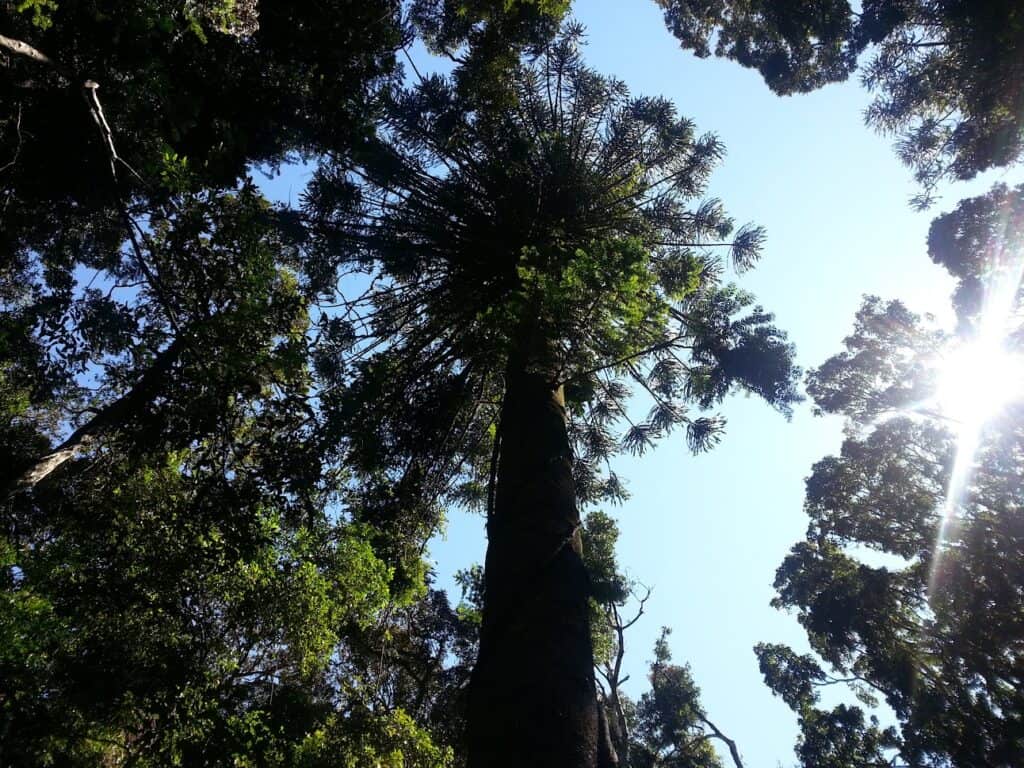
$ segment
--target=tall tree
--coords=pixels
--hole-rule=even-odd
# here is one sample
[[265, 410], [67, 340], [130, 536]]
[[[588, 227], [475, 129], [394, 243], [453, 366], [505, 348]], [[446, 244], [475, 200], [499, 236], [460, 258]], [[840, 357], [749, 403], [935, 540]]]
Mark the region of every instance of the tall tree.
[[860, 67], [862, 83], [877, 96], [865, 114], [867, 124], [884, 133], [898, 135], [897, 153], [924, 188], [916, 202], [929, 203], [935, 184], [944, 179], [969, 179], [985, 169], [1014, 164], [1024, 151], [1022, 121], [1024, 98], [1017, 84], [1024, 75], [1024, 12], [1015, 0], [995, 0], [981, 3], [970, 0], [873, 0], [855, 4], [845, 0], [813, 0], [809, 2], [776, 2], [772, 0], [656, 0], [664, 9], [667, 26], [684, 46], [700, 56], [719, 55], [758, 70], [775, 93], [790, 94], [816, 89], [824, 84], [846, 80]]
[[[805, 508], [811, 520], [806, 541], [797, 544], [778, 571], [776, 606], [795, 609], [814, 649], [831, 671], [815, 659], [781, 646], [759, 646], [758, 653], [768, 684], [800, 714], [802, 734], [798, 752], [805, 766], [909, 765], [1012, 766], [1024, 760], [1024, 601], [1021, 452], [1024, 447], [1024, 377], [1011, 384], [1014, 395], [981, 426], [952, 422], [935, 398], [939, 357], [995, 329], [997, 355], [1024, 361], [1024, 329], [1021, 325], [1021, 237], [1024, 232], [1024, 189], [997, 188], [988, 195], [966, 201], [933, 223], [929, 239], [930, 256], [958, 278], [955, 300], [960, 321], [956, 337], [931, 329], [897, 302], [866, 301], [845, 350], [809, 376], [809, 390], [821, 410], [846, 415], [851, 429], [840, 454], [817, 463], [808, 481]], [[883, 728], [857, 707], [817, 708], [819, 687], [846, 682], [867, 702], [881, 696], [895, 715], [896, 727]], [[976, 370], [972, 396], [987, 397], [987, 371]], [[888, 557], [864, 555], [871, 549]]]
[[[397, 94], [381, 140], [321, 168], [310, 187], [305, 216], [322, 247], [340, 250], [349, 265], [373, 275], [366, 292], [343, 305], [356, 368], [341, 373], [332, 410], [351, 416], [340, 426], [353, 465], [379, 484], [377, 519], [429, 526], [437, 499], [477, 498], [487, 510], [488, 547], [479, 655], [469, 690], [469, 765], [522, 765], [594, 766], [599, 752], [587, 572], [581, 558], [579, 502], [622, 492], [616, 477], [599, 474], [608, 455], [622, 448], [640, 453], [657, 437], [681, 425], [694, 450], [712, 445], [722, 424], [686, 409], [712, 407], [736, 387], [755, 393], [784, 412], [796, 398], [791, 346], [749, 295], [719, 283], [724, 261], [711, 250], [721, 246], [740, 270], [752, 265], [763, 234], [756, 227], [735, 229], [716, 200], [691, 206], [723, 151], [713, 136], [700, 138], [664, 99], [631, 98], [623, 85], [585, 68], [578, 49], [581, 31], [572, 27], [538, 56], [526, 58], [481, 96], [437, 76]], [[620, 441], [610, 430], [625, 414], [626, 382], [638, 383], [655, 404], [647, 420], [632, 423]], [[524, 653], [533, 661], [530, 675], [520, 672]]]

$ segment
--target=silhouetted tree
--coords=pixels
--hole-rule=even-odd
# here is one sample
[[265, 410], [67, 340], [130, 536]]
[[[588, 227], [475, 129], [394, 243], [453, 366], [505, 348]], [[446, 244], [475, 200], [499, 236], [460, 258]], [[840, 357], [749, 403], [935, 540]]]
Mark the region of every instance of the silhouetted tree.
[[[977, 440], [960, 440], [964, 427], [948, 420], [933, 400], [936, 362], [952, 342], [969, 343], [994, 309], [1006, 313], [997, 322], [1006, 356], [1024, 353], [1020, 305], [1020, 237], [1024, 213], [1021, 190], [998, 187], [988, 195], [966, 201], [933, 223], [929, 241], [930, 256], [957, 277], [958, 339], [931, 329], [899, 303], [868, 299], [844, 350], [809, 375], [809, 389], [821, 411], [846, 415], [850, 431], [840, 453], [817, 462], [808, 481], [805, 508], [811, 520], [806, 541], [797, 544], [776, 573], [777, 606], [795, 610], [814, 650], [832, 671], [810, 655], [800, 655], [783, 646], [761, 645], [757, 651], [767, 682], [800, 716], [802, 734], [798, 752], [804, 766], [844, 768], [867, 765], [1013, 766], [1024, 760], [1024, 602], [1024, 533], [1020, 513], [1024, 483], [1024, 403], [1016, 398], [985, 423]], [[820, 687], [845, 682], [869, 705], [879, 696], [892, 708], [897, 724], [884, 728], [857, 707], [843, 705], [828, 711], [817, 708]], [[1000, 294], [1013, 296], [1013, 305], [1000, 309], [991, 302]], [[883, 560], [864, 553], [871, 550], [889, 556]]]

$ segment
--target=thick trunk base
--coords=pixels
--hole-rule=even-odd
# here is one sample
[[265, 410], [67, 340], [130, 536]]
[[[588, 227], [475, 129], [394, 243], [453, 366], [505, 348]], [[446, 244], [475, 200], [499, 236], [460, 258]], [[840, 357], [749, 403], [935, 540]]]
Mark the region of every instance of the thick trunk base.
[[572, 474], [572, 454], [568, 439], [562, 390], [547, 375], [510, 366], [501, 432], [501, 447], [493, 515], [488, 522], [489, 541], [485, 570], [485, 603], [479, 655], [471, 682], [469, 701], [469, 768], [537, 767], [594, 768], [598, 763], [599, 731], [588, 608], [588, 577], [581, 556], [579, 525]]

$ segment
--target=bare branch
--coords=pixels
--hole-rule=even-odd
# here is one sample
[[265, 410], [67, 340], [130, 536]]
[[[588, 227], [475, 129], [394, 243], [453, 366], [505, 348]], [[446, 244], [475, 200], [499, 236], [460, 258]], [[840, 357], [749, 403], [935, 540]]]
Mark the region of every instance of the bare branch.
[[714, 723], [705, 717], [701, 717], [702, 722], [712, 730], [712, 735], [722, 741], [727, 745], [736, 768], [744, 768], [736, 743], [725, 735]]
[[97, 94], [99, 84], [92, 80], [87, 80], [83, 85], [82, 94], [99, 131], [104, 147], [107, 152], [112, 176], [116, 183], [117, 177], [116, 165], [120, 159], [115, 148], [112, 132], [105, 116]]
[[21, 491], [32, 489], [44, 481], [65, 463], [86, 453], [99, 437], [122, 425], [125, 420], [135, 417], [154, 398], [172, 367], [176, 364], [187, 344], [186, 338], [180, 334], [169, 346], [157, 355], [153, 362], [125, 394], [100, 409], [95, 409], [95, 416], [76, 430], [56, 448], [38, 459], [18, 477], [6, 493], [8, 498]]
[[0, 47], [12, 54], [45, 65], [71, 83], [75, 82], [75, 78], [71, 71], [38, 49], [22, 41], [0, 34]]

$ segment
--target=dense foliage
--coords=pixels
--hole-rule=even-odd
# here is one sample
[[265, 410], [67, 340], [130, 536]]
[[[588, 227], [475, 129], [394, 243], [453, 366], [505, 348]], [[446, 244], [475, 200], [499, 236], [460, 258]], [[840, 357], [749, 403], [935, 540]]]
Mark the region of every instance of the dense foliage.
[[[626, 498], [609, 460], [621, 451], [639, 454], [676, 429], [694, 452], [714, 447], [725, 424], [711, 412], [732, 392], [755, 394], [786, 415], [798, 398], [793, 348], [765, 310], [726, 277], [753, 267], [765, 233], [736, 225], [704, 188], [725, 150], [661, 98], [639, 97], [583, 64], [581, 28], [564, 22], [568, 0], [153, 1], [122, 7], [75, 0], [24, 0], [0, 10], [0, 622], [0, 765], [411, 767], [542, 765], [720, 768], [725, 751], [742, 768], [738, 747], [707, 717], [688, 666], [672, 664], [667, 629], [655, 645], [648, 690], [634, 703], [621, 690], [625, 637], [647, 600], [617, 569], [615, 520], [583, 506]], [[823, 662], [776, 645], [758, 649], [768, 682], [800, 715], [804, 765], [1012, 765], [1022, 760], [1020, 406], [984, 431], [964, 495], [942, 504], [958, 465], [956, 435], [933, 419], [934, 360], [950, 341], [897, 304], [868, 300], [843, 352], [809, 376], [818, 409], [848, 416], [852, 427], [841, 454], [818, 463], [807, 485], [811, 529], [777, 574], [778, 604], [796, 610]], [[903, 135], [901, 152], [925, 187], [1015, 161], [1020, 153], [1021, 14], [1011, 2], [814, 3], [665, 2], [667, 20], [684, 45], [756, 66], [780, 94], [847, 78], [871, 48], [864, 80], [879, 93], [868, 122]], [[1024, 190], [996, 189], [935, 222], [931, 256], [957, 277], [961, 337], [977, 332], [995, 280], [1012, 269], [1024, 219]], [[490, 540], [486, 565], [459, 574], [464, 599], [454, 607], [426, 570], [425, 547], [455, 504], [484, 512]], [[314, 172], [298, 207], [268, 202], [249, 175], [300, 161]], [[884, 729], [855, 706], [819, 709], [818, 687], [844, 681], [889, 703], [897, 725]], [[455, 65], [451, 77], [421, 75], [406, 51], [415, 37]], [[902, 559], [898, 568], [860, 559], [853, 545]], [[1018, 312], [1008, 345], [1022, 346]], [[650, 412], [633, 417], [633, 390]]]
[[[963, 424], [947, 421], [933, 401], [935, 359], [982, 332], [1007, 285], [1014, 302], [995, 322], [1004, 335], [1003, 355], [1019, 355], [1024, 351], [1019, 288], [1023, 190], [998, 187], [988, 195], [968, 200], [934, 222], [929, 239], [930, 256], [957, 277], [956, 304], [960, 321], [957, 339], [933, 330], [898, 303], [868, 299], [842, 352], [809, 376], [809, 388], [821, 410], [846, 415], [851, 429], [839, 455], [820, 460], [807, 482], [805, 509], [811, 519], [806, 541], [797, 544], [776, 575], [777, 606], [795, 610], [813, 648], [832, 671], [827, 673], [817, 659], [774, 644], [759, 646], [758, 655], [769, 686], [799, 713], [802, 732], [798, 753], [804, 766], [845, 768], [864, 764], [1012, 766], [1024, 760], [1024, 648], [1022, 503], [1024, 415], [1019, 399], [988, 420], [976, 440]], [[818, 709], [820, 687], [846, 681], [869, 705], [877, 696], [891, 708], [895, 724], [886, 728], [854, 706]]]
[[0, 313], [3, 493], [0, 706], [0, 763], [24, 765], [276, 765], [442, 765], [451, 755], [399, 708], [386, 705], [357, 674], [339, 667], [342, 650], [422, 591], [422, 582], [400, 589], [366, 527], [343, 501], [344, 476], [311, 394], [318, 385], [309, 360], [311, 309], [331, 268], [300, 248], [280, 214], [244, 176], [250, 166], [347, 146], [370, 128], [372, 92], [394, 74], [395, 49], [402, 41], [397, 4], [259, 4], [258, 18], [247, 3], [151, 4], [124, 14], [83, 2], [6, 5], [3, 73]]
[[[441, 523], [442, 503], [479, 503], [495, 487], [486, 458], [496, 441], [502, 372], [517, 313], [532, 300], [581, 327], [586, 301], [600, 346], [575, 352], [574, 435], [589, 421], [592, 449], [576, 468], [590, 472], [612, 447], [601, 420], [583, 416], [605, 361], [626, 354], [632, 374], [655, 387], [642, 357], [694, 347], [686, 391], [704, 407], [719, 401], [737, 380], [784, 409], [793, 398], [790, 350], [761, 310], [733, 319], [751, 300], [734, 289], [715, 289], [717, 262], [684, 244], [645, 242], [675, 220], [672, 237], [726, 236], [731, 226], [715, 203], [686, 214], [673, 199], [695, 194], [720, 150], [712, 139], [698, 141], [663, 101], [629, 101], [622, 87], [583, 69], [568, 38], [557, 49], [568, 109], [540, 110], [538, 64], [519, 65], [524, 44], [542, 49], [565, 9], [564, 3], [411, 4], [406, 28], [394, 3], [276, 7], [273, 3], [153, 4], [126, 14], [72, 2], [26, 4], [7, 11], [4, 114], [2, 327], [4, 427], [4, 760], [43, 763], [343, 763], [388, 760], [441, 765], [461, 738], [457, 712], [475, 645], [474, 617], [453, 612], [442, 594], [426, 590], [422, 545]], [[547, 184], [575, 162], [585, 174], [549, 203], [581, 194], [628, 212], [659, 204], [661, 225], [641, 214], [612, 242], [564, 234], [565, 208], [542, 211], [530, 237], [500, 244], [512, 257], [512, 279], [481, 305], [473, 281], [488, 276], [455, 261], [448, 299], [431, 289], [431, 324], [417, 328], [419, 306], [405, 294], [416, 282], [423, 246], [392, 236], [409, 228], [408, 216], [374, 190], [380, 179], [418, 179], [416, 191], [482, 182], [509, 215], [527, 215], [515, 197], [517, 183]], [[321, 162], [304, 214], [270, 205], [245, 176], [249, 169], [299, 158]], [[462, 61], [451, 88], [435, 80], [408, 94], [397, 89], [396, 55], [415, 28], [432, 47]], [[687, 333], [667, 336], [668, 296], [644, 339], [653, 349], [632, 348], [629, 335], [649, 322], [641, 303], [660, 294], [642, 271], [655, 246], [691, 316]], [[637, 450], [674, 423], [689, 423], [694, 446], [710, 440], [717, 424], [683, 415], [673, 403], [682, 369], [662, 363], [658, 422], [636, 426], [628, 444]], [[454, 147], [440, 163], [489, 164], [489, 176], [441, 174], [426, 153], [433, 142]], [[558, 160], [546, 147], [571, 115], [581, 119], [571, 140], [591, 142]], [[451, 189], [429, 200], [440, 221], [464, 216]], [[760, 237], [753, 229], [734, 242], [737, 263], [746, 265]], [[506, 116], [516, 102], [549, 125], [550, 134]], [[529, 143], [547, 169], [504, 164]], [[387, 226], [367, 229], [373, 207], [390, 206]], [[639, 126], [657, 127], [660, 139], [634, 147]], [[616, 495], [614, 479], [585, 486]], [[619, 174], [611, 190], [596, 188], [611, 170]], [[623, 385], [610, 381], [612, 403], [625, 398]], [[600, 296], [616, 280], [623, 296]], [[572, 339], [568, 324], [550, 337]]]
[[[120, 225], [116, 211], [120, 199], [133, 208], [141, 198], [162, 200], [161, 181], [188, 175], [196, 185], [232, 186], [252, 162], [273, 164], [301, 154], [347, 146], [352, 134], [368, 130], [370, 88], [394, 75], [395, 53], [403, 38], [397, 1], [299, 4], [284, 2], [171, 2], [160, 0], [121, 7], [65, 0], [54, 2], [6, 4], [3, 13], [5, 67], [1, 78], [0, 155], [3, 159], [2, 197], [5, 245], [14, 252], [31, 247], [56, 264], [54, 231], [77, 231], [81, 247], [109, 251]], [[77, 257], [62, 252], [63, 264]]]

